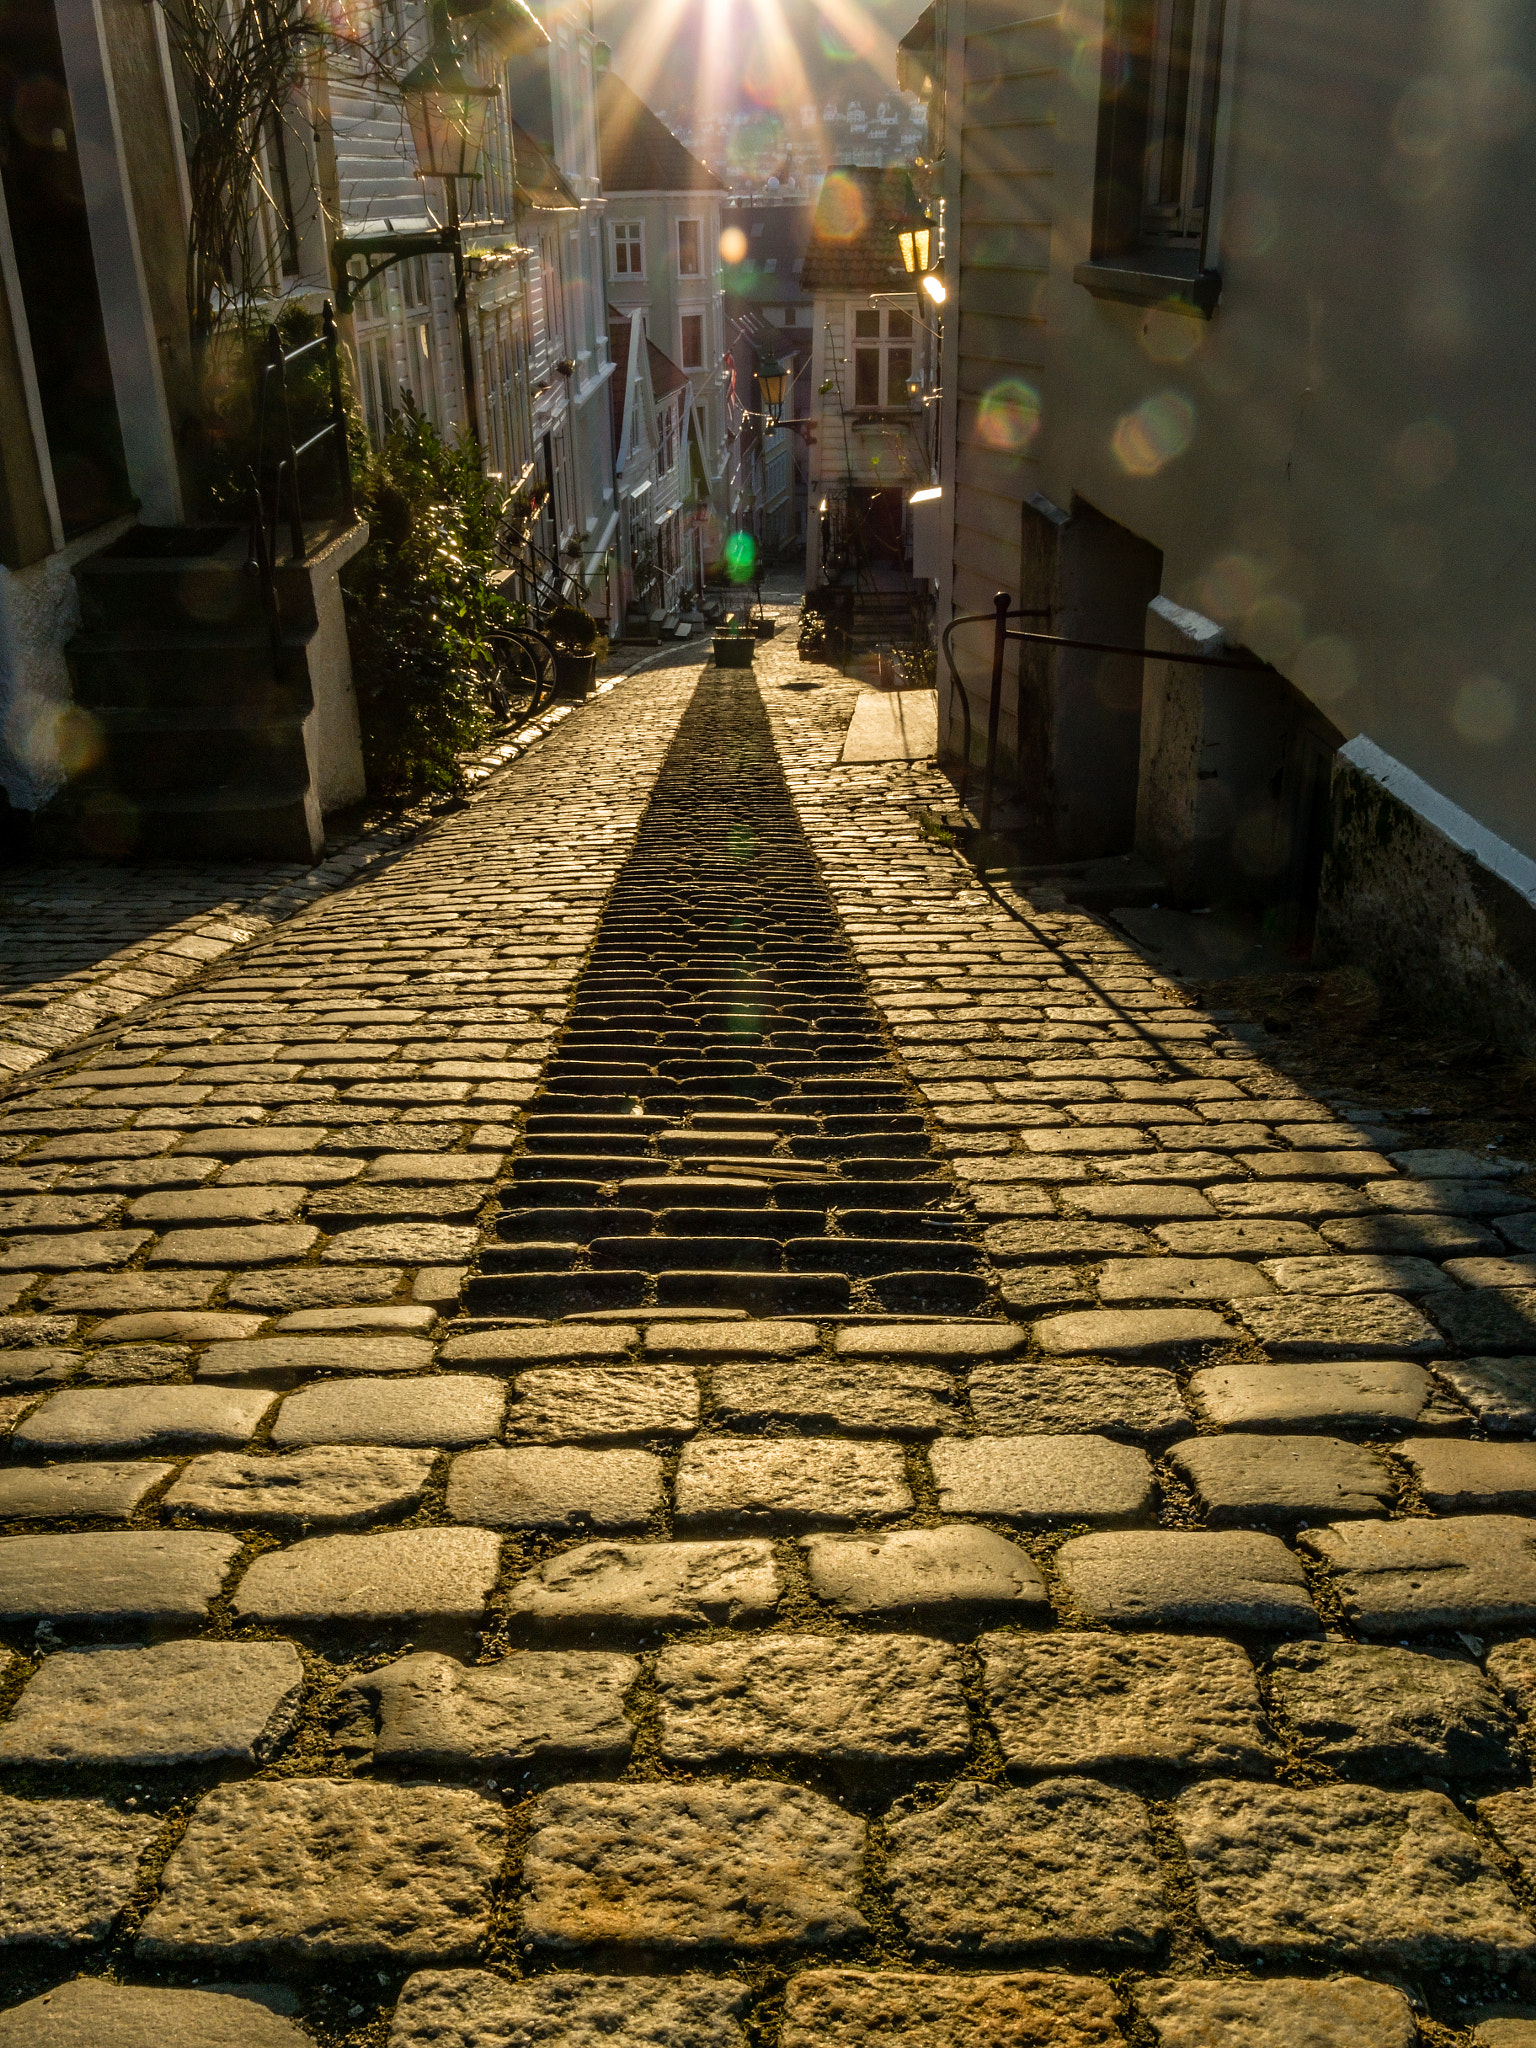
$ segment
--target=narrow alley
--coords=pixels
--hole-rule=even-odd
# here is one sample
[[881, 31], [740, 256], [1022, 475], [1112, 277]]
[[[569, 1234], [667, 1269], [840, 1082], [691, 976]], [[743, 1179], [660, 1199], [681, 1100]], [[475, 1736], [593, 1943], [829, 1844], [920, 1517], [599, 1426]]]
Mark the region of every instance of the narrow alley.
[[983, 883], [932, 821], [952, 794], [931, 762], [841, 762], [857, 686], [775, 640], [749, 669], [652, 667], [582, 705], [463, 808], [84, 1050], [22, 1077], [4, 1103], [0, 1679], [0, 1935], [12, 1957], [0, 2042], [462, 2048], [541, 2041], [677, 2048], [1087, 2048], [1087, 2044], [1492, 2044], [1536, 1972], [1536, 1806], [1521, 1731], [1536, 1698], [1535, 1204], [1519, 1171], [1343, 1117], [1198, 1009], [1106, 920]]

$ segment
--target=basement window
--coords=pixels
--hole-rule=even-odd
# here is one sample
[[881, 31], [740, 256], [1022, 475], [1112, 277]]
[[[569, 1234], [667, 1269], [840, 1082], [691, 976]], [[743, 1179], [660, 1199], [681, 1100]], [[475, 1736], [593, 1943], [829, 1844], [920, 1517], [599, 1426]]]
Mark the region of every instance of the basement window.
[[1074, 280], [1099, 297], [1169, 305], [1209, 318], [1220, 296], [1221, 276], [1204, 262], [1226, 0], [1110, 0], [1102, 69], [1091, 259], [1075, 269]]

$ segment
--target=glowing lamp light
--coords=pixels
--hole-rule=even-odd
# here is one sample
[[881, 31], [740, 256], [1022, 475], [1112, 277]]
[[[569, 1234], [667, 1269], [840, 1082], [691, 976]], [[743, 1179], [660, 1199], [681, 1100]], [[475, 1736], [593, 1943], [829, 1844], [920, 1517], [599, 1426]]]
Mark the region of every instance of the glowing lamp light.
[[919, 505], [940, 499], [943, 494], [941, 486], [932, 486], [917, 490], [911, 494], [908, 501], [909, 505]]
[[947, 293], [943, 281], [935, 274], [930, 273], [922, 278], [922, 289], [936, 306], [942, 306], [946, 303]]
[[924, 226], [898, 231], [897, 237], [904, 267], [908, 274], [926, 273], [929, 265], [931, 230]]
[[479, 173], [490, 103], [497, 95], [497, 88], [479, 83], [464, 72], [457, 51], [446, 41], [438, 41], [400, 83], [414, 143], [418, 177], [474, 179]]
[[782, 415], [787, 379], [785, 367], [776, 356], [770, 355], [763, 359], [757, 372], [757, 379], [762, 395], [765, 408], [771, 421], [777, 425]]

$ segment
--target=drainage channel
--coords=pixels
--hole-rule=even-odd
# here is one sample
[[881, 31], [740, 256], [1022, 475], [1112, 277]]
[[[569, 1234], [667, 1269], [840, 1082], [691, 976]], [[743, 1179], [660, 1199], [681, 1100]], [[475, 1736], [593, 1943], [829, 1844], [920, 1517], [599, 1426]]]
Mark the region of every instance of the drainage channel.
[[492, 1243], [483, 1249], [462, 1304], [469, 1315], [569, 1315], [651, 1308], [744, 1311], [750, 1315], [971, 1314], [987, 1308], [992, 1281], [893, 1059], [789, 796], [752, 674], [706, 669], [665, 760], [632, 851], [617, 878], [563, 1036], [526, 1119], [526, 1138]]

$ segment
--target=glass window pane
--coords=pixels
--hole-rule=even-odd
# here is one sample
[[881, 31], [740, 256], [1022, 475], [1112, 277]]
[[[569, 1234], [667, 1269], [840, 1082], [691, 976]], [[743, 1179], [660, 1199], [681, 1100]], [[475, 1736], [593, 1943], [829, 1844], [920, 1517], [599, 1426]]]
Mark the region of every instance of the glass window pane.
[[878, 339], [880, 334], [880, 316], [878, 310], [858, 310], [855, 314], [855, 337]]
[[700, 223], [693, 220], [681, 220], [677, 224], [679, 272], [682, 276], [697, 276], [700, 270]]
[[912, 372], [912, 352], [910, 348], [894, 348], [887, 351], [887, 405], [898, 406], [908, 402], [906, 386]]
[[910, 340], [913, 333], [913, 317], [910, 313], [893, 308], [887, 315], [887, 336], [893, 340]]
[[855, 404], [862, 406], [878, 406], [880, 402], [880, 351], [876, 349], [860, 349], [855, 351]]

